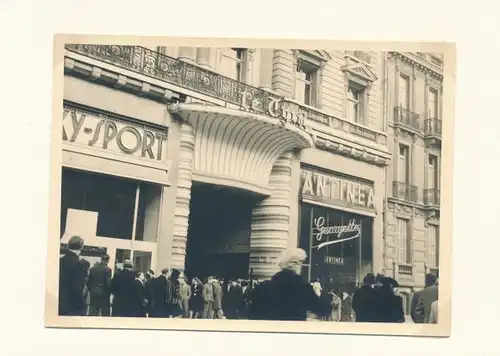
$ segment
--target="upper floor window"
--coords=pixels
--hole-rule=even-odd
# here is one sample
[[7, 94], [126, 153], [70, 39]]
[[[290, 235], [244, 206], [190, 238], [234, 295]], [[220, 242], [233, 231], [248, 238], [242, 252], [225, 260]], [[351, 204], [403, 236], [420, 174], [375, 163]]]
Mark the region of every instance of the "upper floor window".
[[245, 74], [246, 70], [246, 64], [247, 50], [240, 48], [221, 48], [219, 68], [219, 73], [232, 79], [245, 82], [246, 78]]
[[439, 267], [439, 231], [438, 227], [433, 225], [429, 225], [427, 229], [428, 249], [428, 262], [431, 267]]
[[295, 76], [295, 99], [300, 103], [312, 106], [317, 106], [318, 79], [319, 66], [300, 57], [297, 62], [297, 66]]
[[406, 264], [412, 263], [411, 244], [411, 231], [409, 221], [406, 219], [397, 218], [398, 226], [398, 239], [397, 243], [398, 249], [398, 262]]
[[399, 152], [397, 174], [398, 182], [402, 183], [409, 184], [410, 180], [410, 166], [409, 151], [409, 147], [405, 145], [401, 144], [399, 146]]
[[437, 119], [438, 117], [438, 94], [437, 90], [433, 88], [429, 88], [428, 99], [428, 109], [429, 119]]
[[430, 189], [438, 189], [439, 185], [438, 176], [438, 160], [437, 156], [430, 154], [428, 156], [428, 175], [427, 188]]
[[365, 94], [365, 88], [350, 81], [348, 85], [347, 100], [348, 104], [347, 113], [347, 118], [352, 121], [358, 123], [364, 123], [364, 118], [365, 112], [364, 108]]
[[409, 110], [410, 106], [410, 79], [408, 76], [404, 75], [400, 75], [399, 78], [398, 88], [399, 90], [399, 106], [403, 109]]

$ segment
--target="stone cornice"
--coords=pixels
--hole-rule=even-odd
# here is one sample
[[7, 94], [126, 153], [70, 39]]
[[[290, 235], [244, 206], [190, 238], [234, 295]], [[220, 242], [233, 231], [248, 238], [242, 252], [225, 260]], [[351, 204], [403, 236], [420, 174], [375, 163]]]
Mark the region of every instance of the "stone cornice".
[[388, 152], [384, 152], [364, 147], [360, 145], [329, 135], [319, 134], [313, 134], [313, 138], [316, 148], [327, 151], [361, 161], [383, 167], [389, 165], [391, 160], [391, 156]]
[[94, 82], [99, 82], [105, 85], [110, 86], [122, 91], [132, 92], [140, 96], [146, 97], [153, 100], [163, 102], [171, 102], [179, 100], [179, 94], [161, 85], [157, 85], [153, 84], [149, 81], [138, 79], [136, 75], [132, 76], [125, 75], [115, 70], [111, 70], [99, 65], [95, 65], [88, 63], [69, 57], [64, 57], [64, 70], [65, 74], [81, 77]]
[[443, 79], [443, 69], [410, 52], [388, 52], [393, 56], [399, 58], [404, 62], [409, 64], [425, 73], [427, 73], [431, 76], [441, 80]]
[[387, 210], [406, 215], [413, 216], [421, 217], [426, 218], [426, 209], [423, 204], [404, 201], [393, 197], [387, 197]]

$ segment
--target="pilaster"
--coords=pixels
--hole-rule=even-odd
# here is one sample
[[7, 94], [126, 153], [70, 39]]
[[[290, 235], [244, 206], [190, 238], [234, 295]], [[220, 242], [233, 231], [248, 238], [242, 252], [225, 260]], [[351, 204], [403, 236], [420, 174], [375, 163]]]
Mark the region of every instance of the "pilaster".
[[269, 278], [278, 271], [277, 259], [281, 252], [288, 248], [289, 242], [289, 232], [290, 210], [292, 166], [292, 153], [288, 152], [280, 156], [275, 163], [271, 172], [269, 184], [272, 190], [271, 196], [262, 201], [253, 209], [252, 216], [251, 234], [250, 243], [250, 257], [249, 266], [253, 271], [254, 278], [261, 278], [265, 279]]
[[174, 227], [172, 243], [172, 250], [171, 267], [184, 271], [185, 266], [186, 248], [190, 207], [190, 203], [192, 180], [192, 176], [194, 153], [194, 134], [193, 127], [189, 124], [183, 123], [181, 127], [180, 148], [180, 154], [178, 168], [178, 173], [176, 201], [174, 213]]

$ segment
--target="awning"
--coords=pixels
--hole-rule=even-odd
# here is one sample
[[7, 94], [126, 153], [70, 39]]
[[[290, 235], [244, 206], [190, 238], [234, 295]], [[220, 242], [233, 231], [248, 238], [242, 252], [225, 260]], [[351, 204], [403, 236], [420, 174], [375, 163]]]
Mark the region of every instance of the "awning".
[[313, 147], [313, 140], [307, 131], [290, 123], [283, 123], [277, 118], [245, 111], [216, 106], [190, 103], [179, 103], [170, 106], [170, 112], [181, 117], [183, 121], [190, 123], [193, 127], [195, 136], [193, 180], [202, 182], [239, 188], [266, 195], [270, 194], [269, 185], [269, 178], [273, 165], [280, 155], [293, 149], [300, 149]]

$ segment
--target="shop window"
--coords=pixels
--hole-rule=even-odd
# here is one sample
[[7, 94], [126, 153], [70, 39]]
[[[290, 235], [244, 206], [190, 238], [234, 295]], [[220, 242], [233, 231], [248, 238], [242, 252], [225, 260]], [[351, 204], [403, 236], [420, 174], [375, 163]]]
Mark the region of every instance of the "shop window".
[[247, 55], [247, 49], [239, 48], [221, 48], [220, 53], [219, 73], [230, 78], [239, 81], [244, 82], [246, 81]]
[[373, 222], [372, 218], [349, 213], [343, 211], [314, 206], [307, 204], [301, 204], [299, 246], [307, 252], [308, 258], [303, 265], [302, 274], [309, 279], [320, 278], [323, 284], [331, 280], [339, 287], [349, 288], [362, 280], [362, 273], [372, 272], [372, 232]]
[[295, 76], [295, 100], [302, 104], [313, 106], [318, 106], [318, 89], [319, 85], [318, 80], [320, 66], [303, 58], [298, 58]]
[[97, 236], [113, 238], [153, 242], [156, 241], [158, 228], [161, 196], [161, 186], [131, 180], [123, 179], [107, 175], [94, 174], [68, 169], [63, 169], [62, 178], [61, 225], [61, 237], [66, 229], [66, 218], [68, 209], [73, 209], [97, 212]]

